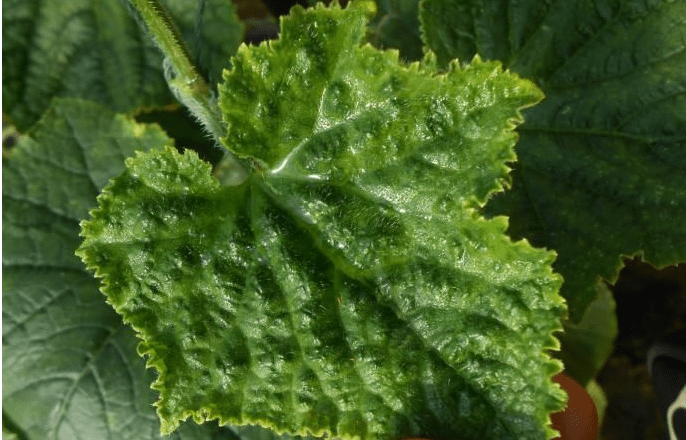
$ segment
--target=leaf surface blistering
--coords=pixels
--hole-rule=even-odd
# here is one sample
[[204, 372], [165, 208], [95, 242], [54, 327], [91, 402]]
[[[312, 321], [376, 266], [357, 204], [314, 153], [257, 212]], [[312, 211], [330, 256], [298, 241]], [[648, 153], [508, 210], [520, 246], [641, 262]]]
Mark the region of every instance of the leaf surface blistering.
[[142, 337], [140, 351], [159, 372], [157, 409], [167, 433], [186, 417], [236, 424], [258, 423], [283, 432], [351, 438], [382, 439], [425, 436], [431, 438], [551, 438], [547, 413], [562, 407], [563, 395], [549, 378], [561, 368], [547, 353], [559, 346], [554, 336], [566, 307], [557, 293], [561, 280], [550, 271], [553, 254], [507, 238], [505, 218], [483, 219], [478, 209], [506, 183], [520, 110], [542, 99], [533, 84], [501, 69], [499, 63], [475, 61], [469, 66], [452, 65], [446, 74], [437, 73], [432, 57], [411, 65], [399, 64], [396, 52], [382, 52], [360, 43], [365, 33], [365, 13], [354, 5], [349, 8], [294, 9], [282, 22], [280, 39], [254, 47], [241, 46], [220, 89], [220, 101], [228, 128], [225, 145], [254, 164], [253, 174], [239, 186], [222, 186], [194, 153], [180, 154], [171, 149], [138, 154], [100, 196], [100, 206], [82, 226], [85, 239], [78, 253], [101, 279], [109, 300]]

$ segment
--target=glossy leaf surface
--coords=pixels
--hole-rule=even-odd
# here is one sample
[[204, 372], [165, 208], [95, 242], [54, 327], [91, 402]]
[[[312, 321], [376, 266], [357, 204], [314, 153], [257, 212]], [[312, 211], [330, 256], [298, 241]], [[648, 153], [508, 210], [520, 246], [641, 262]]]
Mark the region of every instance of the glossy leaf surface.
[[[3, 158], [3, 269], [2, 316], [3, 332], [2, 375], [3, 438], [68, 440], [79, 438], [150, 440], [159, 438], [159, 423], [151, 406], [156, 394], [149, 388], [153, 378], [136, 352], [136, 339], [133, 332], [105, 302], [97, 283], [74, 254], [79, 242], [79, 221], [95, 203], [96, 195], [112, 176], [124, 168], [123, 158], [135, 151], [168, 144], [169, 140], [159, 128], [137, 125], [127, 118], [116, 116], [98, 106], [84, 102], [60, 100], [52, 106], [29, 134], [20, 138], [9, 158]], [[213, 439], [216, 428], [189, 425], [181, 428], [172, 438], [188, 440]], [[17, 436], [7, 438], [4, 427], [11, 427]]]
[[560, 1], [544, 2], [534, 0], [508, 3], [488, 0], [453, 1], [427, 0], [422, 5], [423, 36], [443, 66], [455, 56], [466, 62], [477, 53], [487, 59], [499, 59], [513, 71], [536, 81], [547, 95], [542, 104], [526, 112], [526, 122], [519, 130], [521, 137], [516, 150], [520, 160], [513, 175], [513, 189], [489, 203], [490, 213], [510, 215], [510, 232], [515, 238], [526, 237], [535, 245], [557, 250], [559, 256], [554, 266], [566, 279], [561, 292], [568, 301], [572, 322], [580, 322], [587, 306], [596, 298], [595, 285], [600, 277], [614, 282], [621, 266], [621, 255], [643, 254], [649, 262], [661, 266], [686, 260], [686, 195], [686, 97], [686, 2], [665, 0]]
[[164, 432], [171, 432], [185, 417], [239, 424], [259, 423], [283, 432], [369, 439], [415, 438], [551, 438], [548, 413], [561, 408], [565, 397], [550, 379], [561, 367], [546, 354], [559, 346], [552, 333], [559, 329], [565, 302], [556, 294], [561, 281], [550, 269], [553, 254], [507, 238], [505, 218], [483, 219], [477, 211], [506, 181], [520, 108], [534, 104], [542, 95], [531, 83], [502, 70], [499, 64], [479, 62], [438, 75], [431, 58], [414, 65], [398, 64], [396, 52], [381, 52], [360, 43], [365, 34], [365, 12], [354, 6], [348, 9], [294, 9], [281, 25], [281, 39], [254, 47], [241, 46], [219, 92], [228, 130], [226, 146], [255, 165], [251, 176], [240, 186], [222, 186], [192, 151], [182, 155], [171, 149], [141, 154], [127, 161], [127, 171], [111, 183], [99, 198], [100, 206], [82, 226], [85, 239], [78, 253], [102, 281], [109, 301], [143, 338], [139, 350], [160, 374], [153, 387], [161, 392], [157, 407]]

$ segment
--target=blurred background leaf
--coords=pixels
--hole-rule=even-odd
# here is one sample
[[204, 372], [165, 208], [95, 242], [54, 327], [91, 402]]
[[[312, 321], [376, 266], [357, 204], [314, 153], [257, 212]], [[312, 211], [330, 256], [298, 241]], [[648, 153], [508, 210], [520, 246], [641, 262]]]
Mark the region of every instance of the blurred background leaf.
[[[2, 294], [3, 356], [2, 394], [3, 398], [3, 426], [9, 427], [21, 440], [71, 440], [75, 438], [120, 439], [161, 439], [158, 420], [152, 405], [157, 394], [149, 388], [154, 376], [136, 350], [137, 340], [132, 331], [105, 301], [97, 282], [73, 253], [81, 242], [79, 222], [95, 204], [95, 196], [109, 179], [123, 170], [125, 157], [137, 150], [160, 147], [171, 142], [158, 127], [138, 125], [93, 103], [58, 99], [29, 133], [19, 138], [17, 146], [3, 160], [3, 290]], [[200, 427], [192, 423], [185, 425], [173, 438], [181, 440], [231, 439], [230, 432], [210, 425]]]
[[[141, 107], [163, 107], [175, 103], [164, 79], [162, 68], [162, 56], [145, 31], [141, 29], [130, 15], [125, 2], [118, 0], [7, 0], [2, 2], [3, 78], [3, 111], [21, 132], [26, 132], [40, 117], [55, 96], [84, 98], [104, 105], [114, 111], [130, 113]], [[200, 2], [190, 2], [183, 0], [167, 0], [167, 4], [202, 71], [215, 84], [219, 81], [222, 69], [229, 66], [229, 60], [242, 40], [243, 31], [229, 0], [204, 0]]]

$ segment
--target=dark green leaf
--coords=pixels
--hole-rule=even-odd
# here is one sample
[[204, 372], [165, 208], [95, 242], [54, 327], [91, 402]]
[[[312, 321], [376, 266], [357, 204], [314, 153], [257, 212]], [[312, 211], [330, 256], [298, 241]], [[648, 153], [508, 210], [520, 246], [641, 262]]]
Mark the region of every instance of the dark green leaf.
[[[54, 96], [85, 98], [107, 106], [112, 110], [129, 112], [139, 106], [163, 106], [174, 102], [163, 77], [161, 55], [144, 30], [139, 27], [119, 0], [5, 0], [2, 4], [3, 74], [3, 110], [21, 131], [26, 131], [45, 111]], [[208, 0], [200, 36], [195, 35], [196, 22], [195, 3], [182, 0], [169, 0], [168, 5], [189, 43], [197, 42], [202, 50], [196, 53], [201, 67], [216, 81], [240, 42], [242, 33], [241, 26], [233, 15], [233, 8], [228, 0]]]
[[[104, 439], [159, 439], [159, 424], [151, 407], [156, 393], [149, 388], [153, 378], [136, 352], [136, 337], [104, 300], [96, 282], [73, 253], [79, 243], [79, 220], [95, 202], [96, 195], [112, 176], [124, 168], [123, 158], [135, 151], [164, 145], [170, 142], [158, 127], [137, 125], [127, 118], [113, 115], [99, 106], [83, 102], [59, 100], [19, 143], [8, 158], [3, 160], [3, 290], [2, 296], [3, 352], [3, 420], [7, 417], [22, 435], [21, 439], [41, 440]], [[183, 426], [176, 439], [210, 439], [215, 429], [192, 426]]]
[[222, 70], [230, 66], [229, 60], [235, 53], [243, 38], [244, 29], [235, 14], [235, 8], [230, 0], [198, 0], [194, 1], [182, 0], [164, 0], [180, 28], [183, 36], [188, 45], [202, 72], [208, 79], [213, 91], [221, 80]]
[[578, 322], [595, 295], [595, 284], [601, 277], [614, 282], [621, 266], [620, 256], [642, 253], [648, 261], [660, 266], [686, 261], [686, 193], [683, 189], [686, 176], [686, 2], [665, 0], [524, 1], [506, 4], [500, 0], [443, 1], [425, 0], [422, 15], [424, 37], [444, 66], [453, 56], [468, 61], [476, 52], [488, 59], [501, 59], [506, 66], [541, 85], [547, 97], [542, 104], [526, 112], [526, 124], [520, 128], [521, 138], [516, 150], [519, 157], [512, 191], [495, 198], [488, 206], [490, 213], [510, 215], [510, 234], [517, 238], [526, 237], [535, 245], [557, 250], [559, 256], [554, 266], [566, 279], [561, 292], [568, 301], [572, 322]]
[[418, 8], [419, 0], [377, 0], [377, 15], [369, 24], [369, 41], [377, 47], [386, 48], [399, 48], [401, 59], [412, 61], [420, 60], [423, 56], [423, 45], [420, 34], [419, 12]]

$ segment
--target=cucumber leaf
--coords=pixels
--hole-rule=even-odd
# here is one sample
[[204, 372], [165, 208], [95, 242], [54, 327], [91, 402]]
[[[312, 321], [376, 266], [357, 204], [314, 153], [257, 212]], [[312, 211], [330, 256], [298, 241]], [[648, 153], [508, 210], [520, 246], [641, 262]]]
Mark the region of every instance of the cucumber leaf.
[[[95, 197], [110, 177], [124, 170], [124, 157], [138, 150], [167, 145], [170, 141], [158, 127], [138, 125], [126, 117], [117, 116], [94, 104], [71, 100], [57, 100], [28, 134], [21, 137], [9, 156], [3, 158], [2, 186], [3, 190], [3, 287], [2, 291], [3, 371], [2, 380], [3, 438], [8, 438], [3, 428], [10, 426], [17, 438], [67, 440], [77, 438], [161, 440], [158, 423], [152, 405], [156, 393], [149, 388], [154, 376], [137, 354], [135, 334], [104, 301], [96, 282], [74, 254], [79, 242], [79, 221], [95, 203]], [[199, 427], [187, 424], [172, 438], [194, 440], [220, 438], [216, 427]]]
[[418, 6], [420, 0], [376, 0], [377, 14], [369, 24], [369, 30], [368, 41], [378, 48], [394, 48], [399, 49], [401, 59], [411, 61], [420, 60], [423, 56], [423, 43], [421, 38]]
[[686, 194], [683, 183], [686, 179], [686, 80], [686, 4], [682, 1], [606, 0], [545, 2], [530, 0], [504, 5], [500, 0], [425, 0], [421, 6], [423, 37], [444, 67], [452, 59], [470, 60], [476, 53], [487, 59], [500, 59], [509, 69], [537, 82], [547, 95], [542, 104], [525, 112], [526, 122], [519, 130], [518, 158], [512, 190], [497, 197], [487, 206], [491, 215], [510, 215], [509, 233], [516, 238], [525, 237], [535, 245], [557, 250], [559, 255], [553, 267], [565, 278], [561, 293], [567, 299], [571, 321], [577, 324], [596, 295], [595, 286], [600, 277], [614, 283], [621, 267], [621, 256], [640, 254], [659, 267], [686, 260]]
[[[174, 102], [163, 75], [162, 56], [144, 29], [139, 27], [120, 0], [74, 0], [67, 2], [59, 0], [6, 0], [2, 2], [3, 76], [3, 111], [7, 113], [20, 131], [26, 131], [45, 111], [54, 96], [84, 98], [104, 105], [115, 111], [129, 112], [140, 106], [165, 106]], [[182, 0], [168, 0], [167, 4], [191, 48], [198, 49], [195, 54], [201, 69], [216, 80], [242, 39], [242, 27], [233, 14], [233, 6], [227, 0], [208, 0], [203, 14], [196, 14], [195, 3]]]
[[236, 14], [236, 8], [230, 0], [199, 0], [195, 1], [181, 0], [164, 0], [172, 16], [179, 27], [183, 37], [189, 48], [201, 72], [208, 80], [213, 91], [221, 80], [222, 70], [230, 66], [230, 59], [236, 52], [243, 39], [244, 29]]
[[292, 434], [371, 439], [414, 437], [491, 439], [552, 438], [548, 414], [563, 407], [564, 394], [550, 379], [562, 366], [548, 355], [560, 346], [554, 334], [566, 309], [557, 292], [562, 280], [549, 267], [555, 255], [506, 237], [506, 218], [484, 219], [478, 212], [492, 193], [507, 184], [507, 161], [513, 160], [514, 126], [522, 122], [519, 110], [542, 99], [534, 84], [502, 70], [499, 63], [476, 60], [467, 67], [452, 64], [446, 74], [438, 74], [432, 56], [412, 65], [399, 64], [397, 51], [382, 52], [360, 43], [366, 33], [364, 2], [342, 10], [338, 7], [305, 10], [296, 6], [281, 24], [281, 38], [255, 47], [241, 46], [220, 89], [220, 102], [228, 128], [225, 145], [252, 165], [252, 172], [241, 185], [225, 186], [212, 176], [210, 166], [189, 150], [183, 155], [170, 148], [141, 153], [127, 160], [127, 170], [105, 188], [90, 219], [81, 223], [84, 241], [77, 253], [97, 275], [108, 300], [141, 337], [139, 351], [160, 374], [153, 387], [161, 393], [156, 405], [164, 433], [172, 432], [180, 421], [192, 416], [198, 422], [217, 419], [223, 424], [257, 424]]

